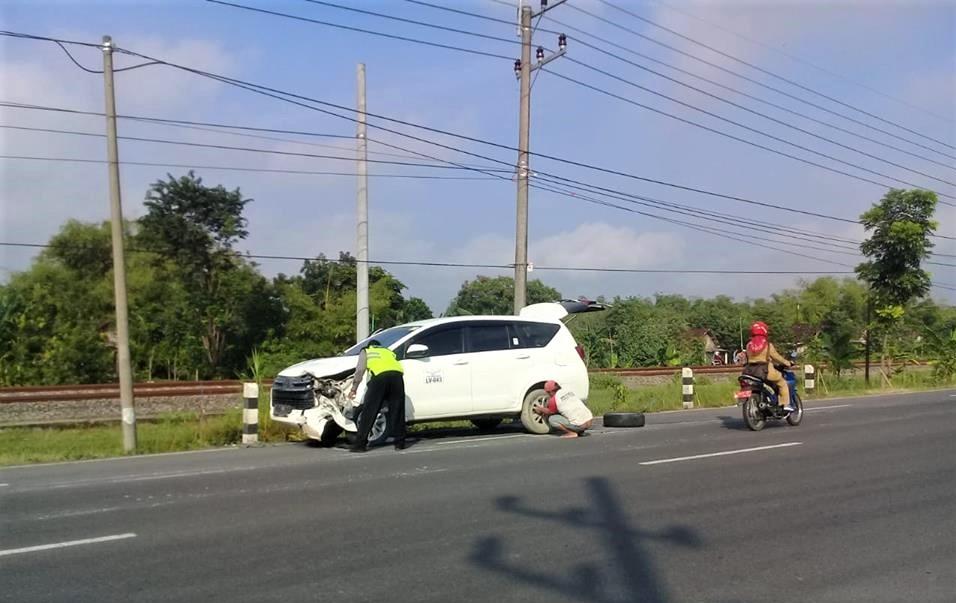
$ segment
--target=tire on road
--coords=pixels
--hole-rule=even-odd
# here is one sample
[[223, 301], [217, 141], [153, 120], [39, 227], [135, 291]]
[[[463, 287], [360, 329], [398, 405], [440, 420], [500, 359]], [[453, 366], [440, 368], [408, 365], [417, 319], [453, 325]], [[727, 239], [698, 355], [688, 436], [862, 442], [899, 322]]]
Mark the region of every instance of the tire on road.
[[546, 419], [533, 412], [532, 407], [546, 405], [548, 396], [544, 389], [540, 387], [528, 392], [524, 399], [520, 418], [523, 426], [529, 432], [535, 434], [546, 434], [550, 432], [550, 427]]
[[485, 433], [494, 431], [503, 420], [500, 418], [484, 418], [480, 419], [472, 419], [471, 422], [480, 432]]
[[750, 399], [745, 401], [742, 407], [742, 413], [743, 419], [748, 428], [753, 431], [759, 431], [763, 429], [766, 423], [766, 419], [761, 415], [758, 409], [759, 398], [755, 396]]
[[603, 423], [605, 427], [643, 427], [645, 424], [645, 414], [638, 412], [610, 412], [603, 415]]
[[797, 410], [788, 414], [786, 419], [789, 425], [793, 426], [797, 426], [801, 424], [804, 412], [803, 402], [797, 394], [794, 400]]

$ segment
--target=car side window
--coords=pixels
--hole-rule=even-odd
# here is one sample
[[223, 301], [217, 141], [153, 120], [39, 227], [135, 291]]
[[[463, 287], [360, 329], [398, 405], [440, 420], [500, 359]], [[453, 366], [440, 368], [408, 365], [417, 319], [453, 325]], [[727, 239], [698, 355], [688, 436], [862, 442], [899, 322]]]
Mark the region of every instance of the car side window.
[[511, 325], [513, 336], [512, 347], [517, 348], [539, 348], [547, 346], [559, 330], [559, 325], [550, 323], [513, 322]]
[[464, 329], [459, 326], [437, 329], [426, 332], [417, 337], [411, 343], [423, 344], [429, 348], [428, 356], [432, 357], [456, 354], [461, 354], [464, 350], [463, 337]]
[[473, 325], [469, 327], [469, 353], [500, 350], [506, 350], [510, 348], [510, 338], [507, 323], [503, 322], [499, 324]]

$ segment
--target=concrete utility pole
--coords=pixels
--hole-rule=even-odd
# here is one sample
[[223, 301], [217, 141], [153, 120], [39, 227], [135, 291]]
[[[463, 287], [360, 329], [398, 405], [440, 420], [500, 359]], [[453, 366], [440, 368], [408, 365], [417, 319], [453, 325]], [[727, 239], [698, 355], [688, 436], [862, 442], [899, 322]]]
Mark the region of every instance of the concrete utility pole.
[[567, 0], [560, 0], [549, 7], [547, 0], [541, 0], [541, 10], [535, 14], [529, 6], [520, 6], [519, 30], [522, 41], [521, 58], [515, 61], [514, 72], [520, 82], [519, 105], [519, 127], [516, 210], [516, 237], [514, 289], [514, 312], [516, 316], [527, 303], [528, 245], [528, 212], [530, 168], [529, 157], [531, 94], [531, 73], [564, 54], [566, 50], [566, 37], [563, 33], [559, 37], [559, 51], [546, 59], [544, 49], [539, 46], [536, 53], [537, 63], [533, 65], [531, 59], [531, 50], [533, 33], [532, 22], [534, 18], [540, 18], [544, 13]]
[[358, 175], [357, 192], [357, 244], [356, 248], [357, 270], [356, 334], [357, 342], [369, 337], [369, 293], [368, 270], [368, 186], [367, 163], [366, 87], [365, 64], [361, 63], [357, 67], [357, 108], [358, 112], [357, 131], [357, 171]]
[[117, 343], [117, 366], [119, 378], [122, 418], [123, 452], [134, 452], [136, 448], [136, 429], [129, 341], [128, 312], [122, 213], [118, 155], [115, 99], [112, 60], [113, 44], [110, 36], [103, 36], [103, 68], [104, 76], [108, 166], [111, 212], [111, 228]]

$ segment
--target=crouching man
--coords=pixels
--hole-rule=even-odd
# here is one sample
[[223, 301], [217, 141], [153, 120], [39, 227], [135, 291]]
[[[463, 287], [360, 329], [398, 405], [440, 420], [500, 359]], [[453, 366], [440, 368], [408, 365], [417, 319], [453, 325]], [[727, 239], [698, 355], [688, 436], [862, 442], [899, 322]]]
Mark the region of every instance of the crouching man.
[[586, 430], [592, 427], [593, 415], [581, 399], [569, 390], [562, 390], [559, 384], [554, 381], [548, 381], [544, 388], [549, 397], [547, 406], [536, 406], [533, 411], [546, 418], [553, 432], [560, 433], [562, 438], [573, 438], [586, 435]]

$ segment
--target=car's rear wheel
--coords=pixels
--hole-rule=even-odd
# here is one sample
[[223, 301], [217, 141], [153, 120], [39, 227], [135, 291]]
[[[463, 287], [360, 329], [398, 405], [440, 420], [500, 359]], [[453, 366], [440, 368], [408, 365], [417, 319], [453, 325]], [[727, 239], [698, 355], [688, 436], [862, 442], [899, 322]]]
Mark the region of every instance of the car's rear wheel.
[[522, 424], [527, 431], [534, 434], [544, 434], [549, 433], [550, 427], [545, 417], [543, 417], [534, 412], [534, 407], [542, 407], [547, 405], [548, 396], [543, 388], [537, 388], [532, 390], [526, 395], [522, 406], [521, 419]]
[[502, 418], [484, 418], [480, 419], [472, 419], [471, 422], [483, 433], [487, 433], [495, 430], [502, 421]]

